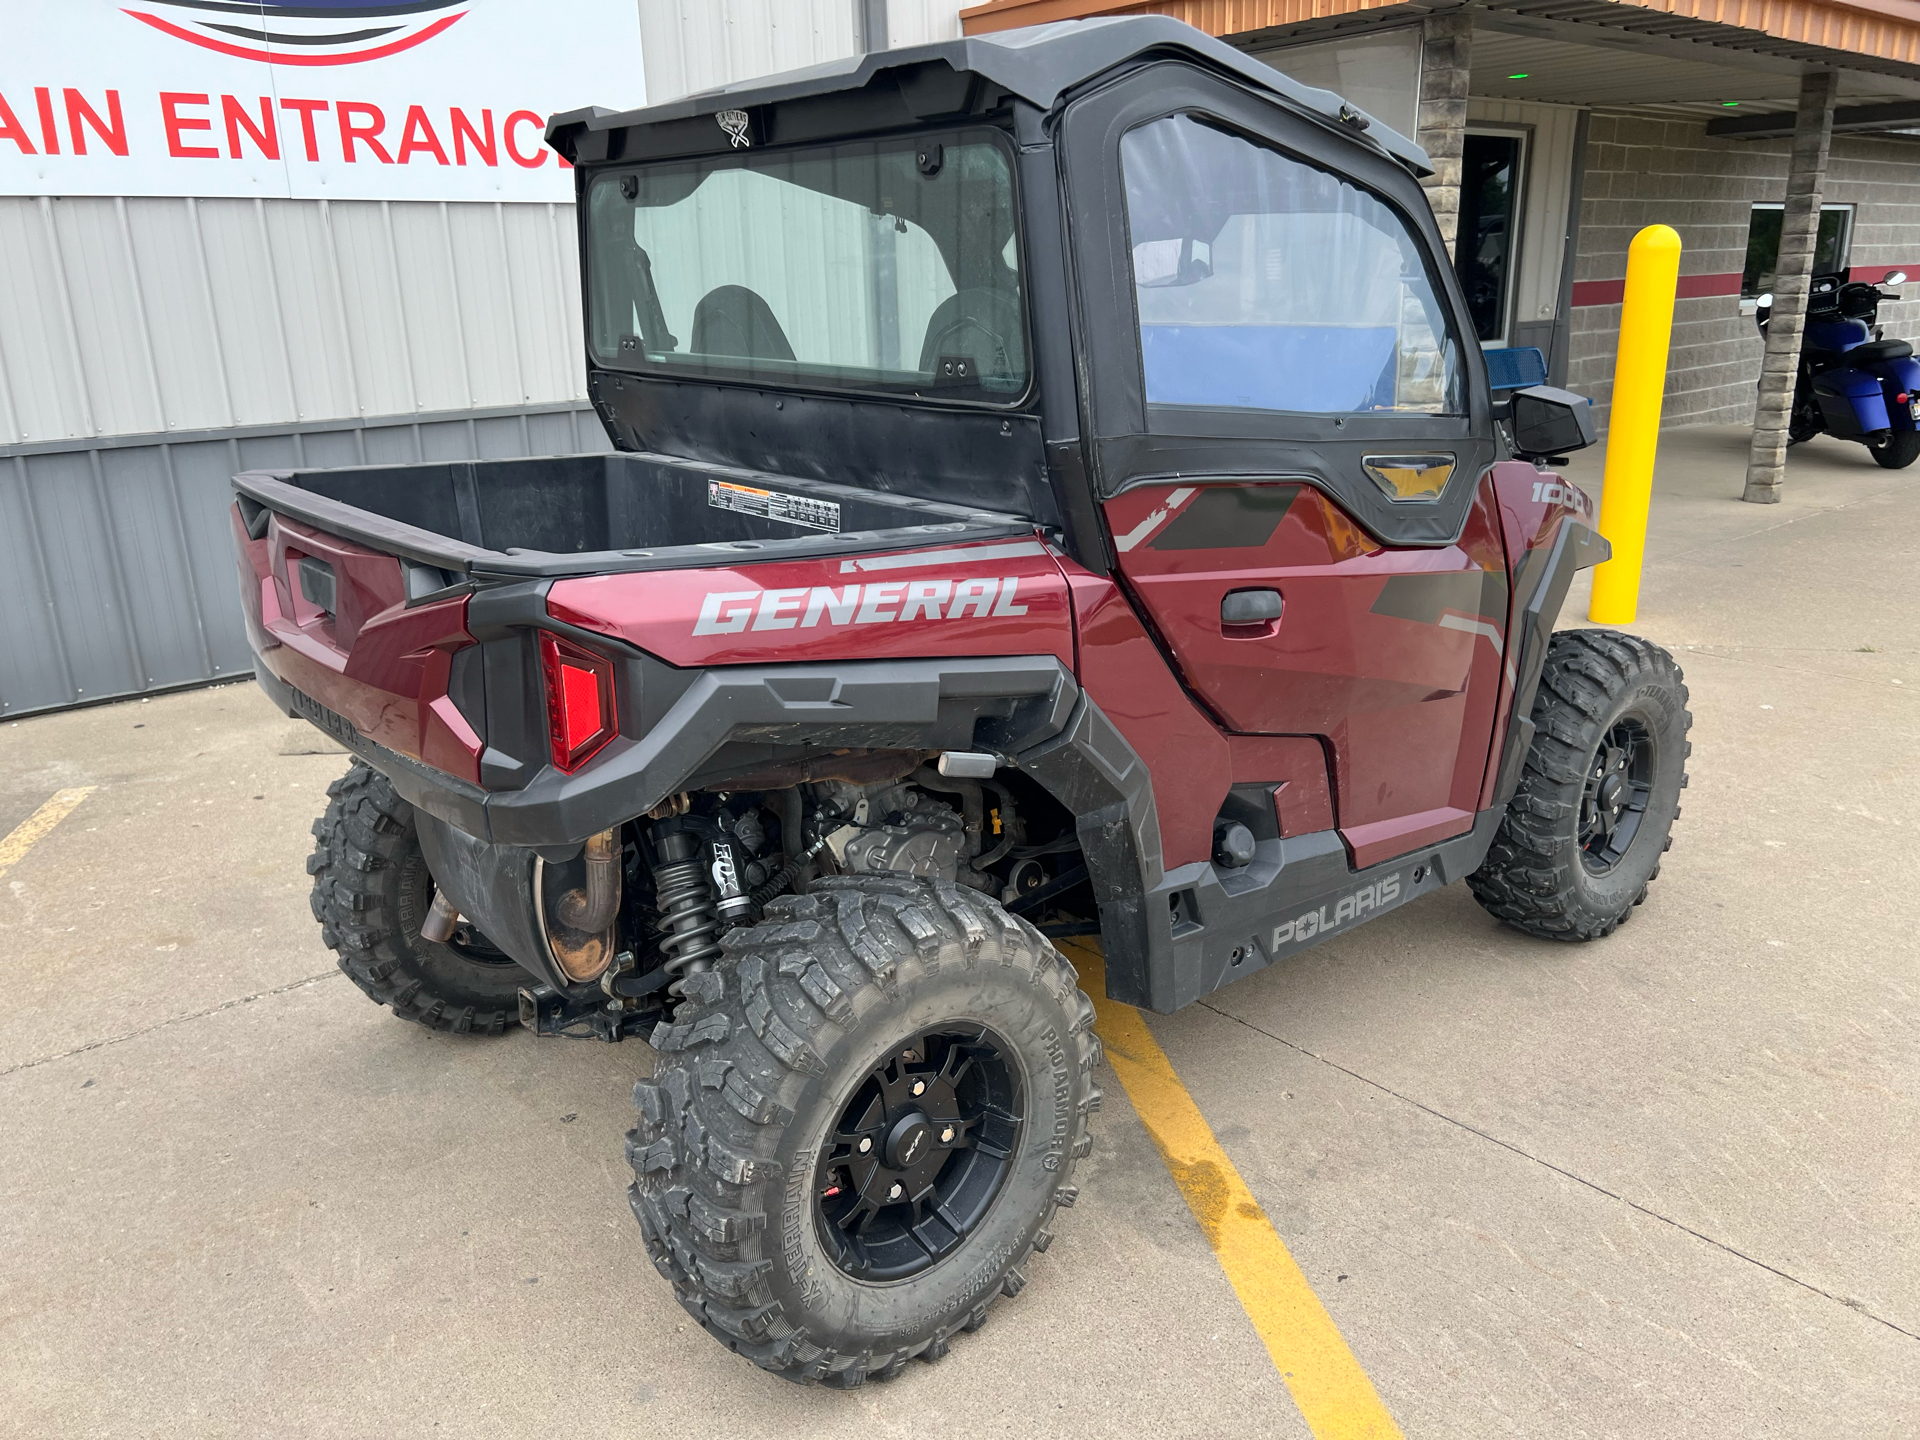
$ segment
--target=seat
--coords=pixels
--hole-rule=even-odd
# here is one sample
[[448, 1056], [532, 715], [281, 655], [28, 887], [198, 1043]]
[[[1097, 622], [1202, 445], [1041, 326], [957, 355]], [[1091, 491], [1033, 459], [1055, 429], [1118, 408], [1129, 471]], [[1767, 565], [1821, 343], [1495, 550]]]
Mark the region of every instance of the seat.
[[1018, 304], [1011, 296], [987, 287], [969, 287], [949, 296], [934, 309], [925, 332], [919, 363], [920, 372], [931, 375], [942, 356], [964, 355], [973, 360], [977, 377], [993, 379], [1020, 373], [1024, 368], [1021, 316]]
[[1909, 358], [1913, 355], [1912, 343], [1898, 339], [1882, 339], [1869, 341], [1853, 347], [1844, 352], [1843, 363], [1851, 365]]
[[767, 301], [747, 286], [723, 285], [712, 290], [697, 303], [693, 316], [690, 353], [764, 360], [793, 361], [795, 357], [789, 341]]

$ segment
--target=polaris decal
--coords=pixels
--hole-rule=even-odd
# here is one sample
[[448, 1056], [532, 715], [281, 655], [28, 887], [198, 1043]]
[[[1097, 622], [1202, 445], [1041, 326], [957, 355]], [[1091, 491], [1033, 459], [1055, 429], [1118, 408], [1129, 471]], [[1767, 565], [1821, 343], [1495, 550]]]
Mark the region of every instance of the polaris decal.
[[1401, 878], [1397, 872], [1339, 899], [1282, 923], [1272, 933], [1269, 951], [1277, 953], [1284, 945], [1301, 943], [1346, 925], [1371, 911], [1385, 908], [1398, 900], [1401, 890]]
[[831, 587], [745, 590], [707, 593], [692, 632], [695, 636], [806, 628], [877, 624], [903, 621], [1017, 617], [1027, 615], [1027, 606], [1016, 599], [1021, 577], [978, 577], [955, 580], [898, 581]]

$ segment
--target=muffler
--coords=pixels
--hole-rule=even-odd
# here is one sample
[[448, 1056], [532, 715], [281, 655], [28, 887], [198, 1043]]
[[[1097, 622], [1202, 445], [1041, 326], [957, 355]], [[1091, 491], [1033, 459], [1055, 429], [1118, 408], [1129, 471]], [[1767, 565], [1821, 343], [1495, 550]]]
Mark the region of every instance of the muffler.
[[547, 868], [543, 863], [535, 866], [534, 891], [548, 945], [557, 967], [572, 982], [589, 982], [599, 977], [611, 963], [616, 949], [615, 923], [622, 895], [621, 852], [617, 827], [588, 837], [583, 850], [584, 878], [581, 887], [563, 892], [550, 907], [545, 900]]

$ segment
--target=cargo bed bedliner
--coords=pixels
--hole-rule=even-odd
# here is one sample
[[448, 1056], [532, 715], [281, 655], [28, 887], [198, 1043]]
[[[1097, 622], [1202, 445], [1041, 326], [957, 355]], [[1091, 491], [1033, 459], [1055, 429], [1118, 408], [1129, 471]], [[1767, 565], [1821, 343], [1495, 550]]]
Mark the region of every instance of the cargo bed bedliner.
[[263, 534], [268, 510], [447, 574], [449, 585], [477, 577], [536, 578], [742, 563], [741, 552], [764, 552], [767, 560], [863, 552], [960, 537], [972, 539], [1031, 533], [1035, 522], [1016, 515], [649, 453], [618, 453], [469, 462], [429, 462], [327, 469], [252, 470], [234, 478], [249, 531]]

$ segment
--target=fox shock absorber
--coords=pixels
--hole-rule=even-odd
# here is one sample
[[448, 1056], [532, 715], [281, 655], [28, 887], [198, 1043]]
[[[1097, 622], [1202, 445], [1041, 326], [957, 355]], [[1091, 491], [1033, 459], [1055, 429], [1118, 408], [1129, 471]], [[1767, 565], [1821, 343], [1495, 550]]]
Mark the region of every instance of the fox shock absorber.
[[702, 839], [668, 820], [655, 827], [654, 838], [658, 862], [654, 874], [663, 964], [673, 977], [667, 992], [676, 998], [683, 998], [686, 977], [710, 970], [721, 951], [718, 941], [721, 919]]

